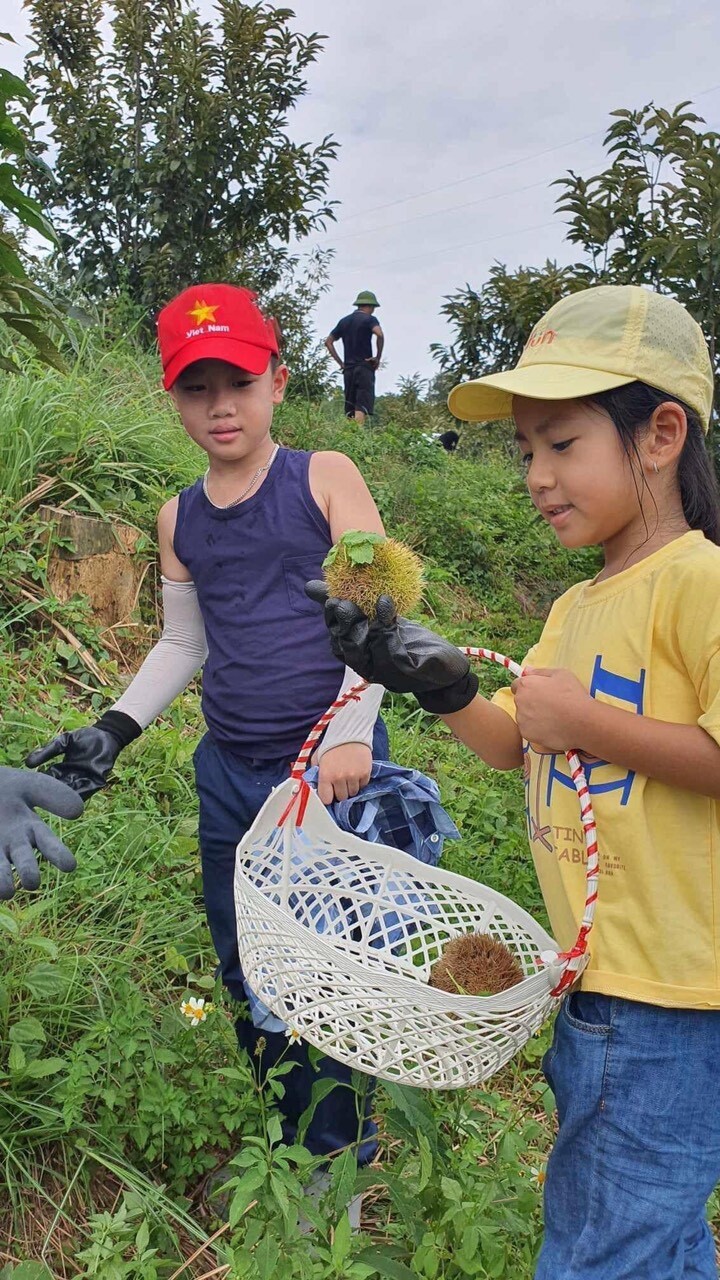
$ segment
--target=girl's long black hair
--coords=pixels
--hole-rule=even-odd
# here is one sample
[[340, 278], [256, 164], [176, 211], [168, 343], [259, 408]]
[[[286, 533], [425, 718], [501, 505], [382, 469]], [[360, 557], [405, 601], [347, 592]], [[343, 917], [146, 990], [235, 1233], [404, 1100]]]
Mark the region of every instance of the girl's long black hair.
[[701, 530], [710, 541], [720, 545], [720, 490], [700, 419], [696, 411], [677, 398], [639, 381], [634, 382], [587, 398], [607, 413], [617, 430], [626, 453], [631, 458], [638, 455], [636, 440], [641, 430], [649, 421], [655, 409], [663, 403], [676, 403], [684, 410], [687, 420], [687, 437], [678, 462], [678, 479], [684, 515], [690, 528]]

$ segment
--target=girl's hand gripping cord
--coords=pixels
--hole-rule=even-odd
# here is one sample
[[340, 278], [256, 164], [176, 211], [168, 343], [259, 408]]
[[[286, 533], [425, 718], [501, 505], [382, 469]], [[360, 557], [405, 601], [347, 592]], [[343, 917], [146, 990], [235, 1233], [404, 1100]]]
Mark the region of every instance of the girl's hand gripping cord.
[[77, 793], [56, 779], [24, 770], [0, 767], [0, 899], [10, 899], [14, 893], [13, 867], [23, 889], [37, 889], [41, 883], [36, 853], [65, 873], [74, 870], [76, 863], [70, 851], [41, 819], [33, 811], [37, 805], [59, 816], [71, 819], [79, 817], [83, 811], [83, 801]]
[[394, 692], [413, 693], [424, 710], [440, 715], [450, 714], [466, 707], [477, 696], [478, 680], [466, 656], [457, 648], [431, 631], [406, 619], [397, 617], [393, 601], [386, 595], [377, 599], [375, 618], [371, 620], [352, 602], [329, 596], [326, 582], [314, 581], [305, 585], [306, 595], [323, 605], [332, 648], [337, 657], [370, 683], [377, 683]]
[[516, 723], [524, 739], [546, 754], [583, 749], [583, 732], [597, 705], [577, 677], [567, 669], [526, 669], [523, 675], [511, 684], [516, 704]]
[[111, 710], [104, 713], [95, 725], [73, 731], [60, 733], [48, 743], [30, 752], [25, 762], [31, 769], [59, 756], [64, 757], [60, 763], [51, 765], [44, 773], [72, 788], [84, 801], [106, 785], [108, 777], [120, 752], [142, 732], [141, 727], [129, 716], [119, 711]]

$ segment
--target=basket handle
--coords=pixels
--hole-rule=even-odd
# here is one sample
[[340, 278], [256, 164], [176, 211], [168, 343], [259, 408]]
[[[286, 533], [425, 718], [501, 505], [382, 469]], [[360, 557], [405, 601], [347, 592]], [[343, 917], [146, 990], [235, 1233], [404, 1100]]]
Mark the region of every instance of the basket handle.
[[[568, 951], [557, 954], [547, 952], [541, 957], [547, 965], [561, 964], [562, 968], [560, 980], [552, 992], [552, 996], [560, 996], [572, 985], [578, 974], [585, 966], [587, 954], [587, 938], [593, 926], [598, 895], [599, 857], [596, 825], [591, 798], [584, 771], [578, 755], [575, 751], [565, 751], [565, 756], [569, 765], [571, 778], [579, 799], [584, 840], [587, 858], [586, 881], [586, 897], [582, 920], [575, 943]], [[359, 700], [360, 695], [369, 685], [368, 681], [360, 680], [336, 699], [312, 729], [291, 769], [290, 776], [299, 784], [280, 821], [280, 826], [286, 821], [293, 807], [298, 802], [297, 825], [301, 825], [307, 801], [308, 786], [303, 777], [316, 744], [335, 715], [349, 702]], [[509, 658], [495, 651], [475, 646], [459, 646], [461, 652], [472, 658], [491, 660], [518, 677], [523, 675], [523, 667]]]
[[313, 727], [303, 745], [290, 771], [290, 776], [297, 781], [301, 781], [309, 763], [314, 747], [337, 712], [351, 701], [358, 701], [362, 692], [369, 687], [369, 681], [359, 680], [334, 701], [328, 709]]
[[309, 765], [314, 747], [337, 712], [351, 701], [358, 701], [362, 692], [369, 687], [369, 682], [361, 679], [335, 700], [311, 730], [290, 770], [290, 777], [296, 782], [291, 799], [279, 819], [279, 826], [283, 826], [296, 806], [295, 825], [301, 827], [304, 816], [310, 788], [304, 778], [304, 774]]

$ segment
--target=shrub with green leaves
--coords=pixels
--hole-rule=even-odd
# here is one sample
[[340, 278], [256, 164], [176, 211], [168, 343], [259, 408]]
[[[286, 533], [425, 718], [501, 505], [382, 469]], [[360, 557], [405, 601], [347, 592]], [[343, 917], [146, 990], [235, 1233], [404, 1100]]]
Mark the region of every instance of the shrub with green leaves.
[[[5, 330], [6, 340], [0, 355], [0, 370], [15, 371], [20, 367], [13, 353], [13, 339], [18, 335], [28, 343], [42, 362], [60, 368], [64, 367], [62, 356], [54, 338], [69, 336], [62, 314], [46, 291], [30, 278], [26, 265], [28, 257], [21, 243], [24, 233], [30, 229], [52, 244], [56, 243], [55, 234], [39, 203], [21, 188], [20, 166], [33, 164], [38, 168], [42, 163], [30, 152], [27, 137], [30, 125], [24, 110], [34, 98], [25, 82], [5, 68], [0, 68], [0, 205], [5, 212], [0, 212], [0, 319]], [[10, 39], [8, 35], [0, 34], [0, 39]]]
[[[260, 1084], [254, 1063], [238, 1053], [230, 1009], [214, 977], [215, 958], [202, 905], [192, 755], [203, 728], [196, 690], [192, 687], [119, 758], [111, 785], [92, 799], [81, 821], [56, 825], [77, 856], [78, 870], [64, 878], [45, 864], [41, 889], [0, 908], [0, 1240], [7, 1241], [8, 1280], [65, 1280], [169, 1280], [181, 1267], [180, 1280], [216, 1273], [218, 1280], [461, 1280], [465, 1276], [530, 1278], [539, 1245], [542, 1173], [551, 1136], [551, 1099], [538, 1067], [549, 1033], [532, 1040], [502, 1077], [471, 1093], [429, 1095], [383, 1086], [375, 1093], [381, 1145], [378, 1165], [359, 1170], [352, 1150], [335, 1161], [321, 1202], [309, 1194], [317, 1165], [301, 1147], [283, 1144], [277, 1111], [290, 1066], [284, 1062]], [[7, 498], [0, 506], [0, 544], [4, 555], [0, 665], [3, 711], [0, 763], [15, 765], [54, 728], [79, 728], [116, 697], [122, 683], [82, 600], [60, 606], [46, 590], [47, 553], [35, 511], [43, 496], [86, 512], [119, 516], [144, 531], [149, 558], [158, 505], [202, 473], [204, 457], [186, 437], [158, 388], [154, 359], [89, 331], [80, 361], [67, 375], [22, 373], [0, 385], [0, 466]], [[340, 449], [357, 461], [381, 507], [388, 532], [421, 552], [425, 566], [424, 621], [457, 642], [489, 642], [519, 658], [535, 640], [549, 599], [587, 571], [589, 557], [563, 553], [544, 526], [534, 527], [519, 472], [501, 456], [461, 460], [393, 424], [362, 432], [344, 421], [341, 406], [293, 402], [277, 414], [276, 437], [289, 447]], [[411, 699], [389, 694], [384, 710], [395, 760], [433, 775], [463, 838], [446, 847], [446, 866], [494, 886], [545, 921], [526, 840], [521, 778], [489, 770]], [[73, 631], [91, 651], [109, 683], [101, 688], [51, 619]], [[361, 1233], [351, 1233], [347, 1205], [361, 1191], [365, 1196]], [[490, 664], [480, 668], [483, 689], [492, 690], [506, 674]], [[223, 1195], [211, 1196], [208, 1175], [225, 1164]], [[205, 1002], [195, 1026], [181, 1010], [191, 997]], [[154, 618], [153, 576], [147, 574], [142, 604]], [[31, 605], [19, 590], [26, 580], [43, 608]], [[301, 1230], [302, 1218], [313, 1224], [312, 1248]], [[328, 1083], [316, 1082], [314, 1104], [323, 1099]], [[217, 1214], [224, 1200], [229, 1221], [225, 1229]], [[360, 1109], [363, 1082], [353, 1083]]]

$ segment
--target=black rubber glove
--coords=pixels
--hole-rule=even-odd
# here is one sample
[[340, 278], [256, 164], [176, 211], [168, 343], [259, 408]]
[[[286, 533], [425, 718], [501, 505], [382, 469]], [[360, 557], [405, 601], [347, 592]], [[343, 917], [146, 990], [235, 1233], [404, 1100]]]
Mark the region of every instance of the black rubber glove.
[[82, 799], [72, 789], [53, 778], [19, 769], [0, 767], [0, 900], [10, 899], [14, 892], [13, 867], [23, 889], [37, 889], [40, 883], [40, 872], [35, 852], [64, 872], [74, 871], [76, 863], [70, 851], [41, 819], [33, 812], [36, 805], [62, 817], [72, 819], [79, 817], [84, 807]]
[[422, 707], [435, 714], [450, 714], [467, 706], [477, 694], [478, 680], [466, 656], [450, 643], [424, 627], [397, 616], [393, 602], [388, 596], [380, 596], [376, 603], [376, 617], [371, 620], [352, 602], [329, 596], [327, 584], [323, 581], [312, 581], [305, 585], [306, 595], [323, 606], [333, 654], [368, 682], [381, 684], [390, 691], [413, 693]]
[[58, 756], [64, 756], [61, 763], [51, 765], [44, 773], [68, 785], [85, 800], [104, 787], [117, 757], [126, 746], [141, 734], [142, 729], [133, 719], [122, 712], [110, 710], [104, 713], [95, 725], [78, 730], [60, 733], [52, 741], [32, 751], [26, 758], [25, 764], [33, 769]]

